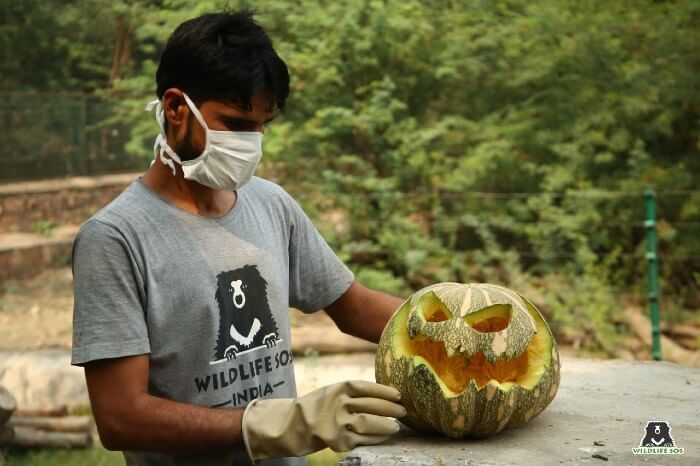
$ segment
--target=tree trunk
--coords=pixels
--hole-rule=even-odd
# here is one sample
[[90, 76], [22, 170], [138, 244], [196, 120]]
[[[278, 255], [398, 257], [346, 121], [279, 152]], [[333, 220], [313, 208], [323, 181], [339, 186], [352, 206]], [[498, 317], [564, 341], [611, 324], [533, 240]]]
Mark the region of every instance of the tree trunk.
[[[661, 338], [661, 347], [663, 359], [692, 367], [700, 367], [700, 352], [690, 351], [680, 346], [667, 337], [662, 335]], [[647, 346], [651, 345], [651, 325], [650, 320], [637, 309], [629, 308], [627, 311], [627, 318], [630, 326], [633, 331]]]
[[112, 84], [120, 78], [122, 74], [123, 67], [127, 65], [131, 58], [132, 36], [132, 30], [128, 20], [125, 16], [120, 16], [117, 21], [112, 63], [110, 75], [110, 84]]
[[0, 446], [6, 446], [11, 444], [14, 437], [14, 430], [12, 426], [7, 425], [3, 426], [0, 426]]
[[14, 438], [11, 443], [14, 445], [29, 448], [56, 448], [73, 447], [82, 448], [89, 447], [92, 443], [92, 438], [90, 434], [85, 432], [78, 433], [50, 432], [27, 427], [14, 427]]
[[31, 409], [27, 410], [23, 409], [18, 409], [14, 412], [13, 416], [18, 417], [43, 417], [48, 416], [53, 417], [68, 416], [68, 410], [66, 405], [61, 405], [53, 408], [41, 409]]
[[293, 353], [303, 355], [307, 348], [313, 349], [321, 353], [373, 352], [376, 351], [376, 344], [345, 334], [340, 333], [337, 329], [325, 327], [293, 327], [291, 331], [292, 335], [292, 349]]
[[15, 410], [16, 408], [16, 401], [13, 395], [6, 389], [0, 385], [0, 428], [5, 424]]
[[14, 416], [10, 419], [9, 424], [18, 427], [29, 427], [48, 431], [61, 432], [89, 432], [92, 425], [92, 419], [88, 416], [45, 417], [22, 417]]

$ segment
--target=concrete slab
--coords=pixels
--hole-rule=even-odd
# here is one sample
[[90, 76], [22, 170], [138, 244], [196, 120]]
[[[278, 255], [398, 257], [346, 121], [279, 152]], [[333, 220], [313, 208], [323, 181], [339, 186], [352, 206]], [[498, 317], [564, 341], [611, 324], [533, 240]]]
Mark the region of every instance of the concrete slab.
[[[700, 465], [700, 370], [662, 362], [637, 362], [605, 361], [562, 358], [562, 381], [558, 395], [550, 406], [539, 416], [520, 428], [505, 431], [488, 439], [455, 441], [440, 437], [420, 435], [407, 428], [382, 445], [356, 448], [340, 464], [358, 466], [427, 466], [462, 465], [475, 466], [589, 464], [631, 465], [635, 464], [666, 465], [686, 464]], [[633, 455], [632, 448], [639, 447], [647, 421], [668, 421], [675, 444], [685, 449], [684, 455]]]

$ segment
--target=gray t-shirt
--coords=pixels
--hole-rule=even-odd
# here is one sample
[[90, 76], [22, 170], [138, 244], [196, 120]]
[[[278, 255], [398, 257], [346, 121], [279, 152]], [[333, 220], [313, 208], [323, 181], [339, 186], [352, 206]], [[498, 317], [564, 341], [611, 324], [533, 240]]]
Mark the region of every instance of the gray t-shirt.
[[[241, 408], [254, 399], [296, 397], [296, 391], [290, 341], [289, 306], [310, 312], [318, 310], [338, 299], [353, 282], [353, 274], [336, 256], [295, 201], [279, 186], [256, 177], [239, 190], [236, 205], [222, 217], [202, 217], [179, 209], [151, 191], [139, 179], [83, 225], [74, 243], [73, 264], [75, 295], [72, 364], [79, 365], [95, 360], [150, 353], [149, 392], [156, 396], [197, 405], [221, 408]], [[137, 452], [124, 452], [128, 465], [249, 465], [243, 448], [220, 455], [177, 456]], [[303, 457], [261, 462], [265, 465], [305, 465]]]

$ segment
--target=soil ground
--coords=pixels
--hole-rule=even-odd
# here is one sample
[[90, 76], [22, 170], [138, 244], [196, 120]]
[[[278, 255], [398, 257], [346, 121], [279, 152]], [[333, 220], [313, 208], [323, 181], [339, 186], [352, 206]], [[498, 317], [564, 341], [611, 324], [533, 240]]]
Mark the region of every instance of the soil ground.
[[71, 269], [67, 267], [47, 271], [28, 281], [6, 283], [0, 298], [0, 349], [22, 350], [44, 348], [70, 348], [72, 335], [72, 314], [73, 298]]

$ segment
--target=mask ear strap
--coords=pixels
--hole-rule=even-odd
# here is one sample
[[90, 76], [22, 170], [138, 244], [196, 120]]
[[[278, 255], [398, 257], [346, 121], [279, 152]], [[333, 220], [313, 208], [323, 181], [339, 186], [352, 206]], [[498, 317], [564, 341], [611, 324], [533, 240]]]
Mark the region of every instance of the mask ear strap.
[[[157, 136], [154, 143], [154, 158], [159, 156], [162, 163], [171, 169], [173, 176], [177, 175], [176, 168], [173, 159], [181, 164], [181, 160], [172, 148], [168, 145], [166, 137], [164, 123], [165, 119], [161, 101], [156, 99], [148, 103], [146, 107], [146, 111], [152, 111], [155, 107], [155, 117], [160, 129], [160, 132]], [[170, 159], [165, 157], [164, 153], [167, 153]]]
[[[179, 157], [170, 147], [163, 137], [159, 134], [156, 139], [154, 150], [160, 145], [160, 149], [159, 153], [161, 162], [165, 165], [170, 167], [172, 172], [173, 176], [176, 176], [176, 168], [173, 159], [181, 164], [181, 161]], [[165, 157], [164, 152], [168, 154], [170, 158]]]
[[161, 135], [165, 138], [164, 117], [161, 101], [156, 99], [147, 103], [145, 110], [149, 112], [153, 111], [155, 108], [155, 118], [159, 126], [159, 130]]
[[209, 139], [209, 129], [204, 119], [199, 110], [191, 100], [187, 94], [183, 91], [183, 95], [188, 106], [200, 124], [203, 128], [205, 133], [205, 145], [204, 149], [201, 153], [205, 153], [208, 151], [210, 142]]

